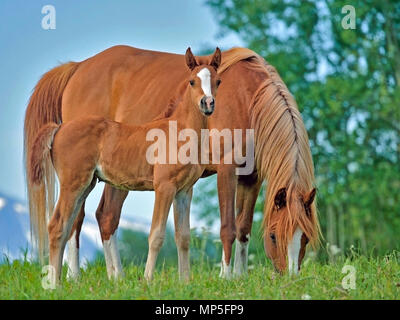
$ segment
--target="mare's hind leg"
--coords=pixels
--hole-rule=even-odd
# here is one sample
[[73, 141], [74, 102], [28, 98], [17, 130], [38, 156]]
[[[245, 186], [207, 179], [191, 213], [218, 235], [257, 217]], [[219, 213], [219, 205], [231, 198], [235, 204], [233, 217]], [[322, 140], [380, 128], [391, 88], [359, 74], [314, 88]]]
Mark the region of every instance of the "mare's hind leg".
[[176, 189], [174, 185], [169, 183], [165, 183], [155, 188], [155, 203], [153, 213], [150, 235], [149, 236], [149, 250], [145, 270], [145, 275], [144, 275], [147, 280], [152, 280], [155, 266], [157, 257], [163, 243], [165, 235], [166, 226], [169, 210], [175, 195]]
[[237, 237], [234, 266], [234, 272], [235, 276], [239, 276], [247, 272], [248, 264], [248, 249], [250, 236], [253, 220], [254, 209], [261, 185], [261, 181], [258, 181], [257, 177], [255, 174], [251, 176], [245, 176], [239, 177], [237, 189], [236, 209], [237, 209], [236, 223]]
[[61, 278], [62, 262], [65, 246], [72, 229], [73, 224], [83, 203], [87, 196], [96, 184], [96, 178], [91, 177], [87, 186], [78, 186], [72, 190], [70, 185], [66, 187], [62, 184], [60, 190], [60, 197], [57, 203], [57, 205], [48, 226], [50, 251], [50, 263], [53, 267], [55, 272], [55, 281], [60, 282]]
[[174, 204], [174, 212], [175, 234], [175, 241], [177, 246], [178, 252], [178, 263], [179, 275], [181, 280], [189, 280], [190, 274], [189, 248], [190, 240], [190, 207], [192, 196], [192, 188], [188, 191], [182, 191], [176, 194], [173, 204]]
[[120, 190], [106, 184], [102, 196], [99, 206], [96, 212], [96, 216], [101, 234], [108, 277], [110, 279], [114, 279], [123, 277], [123, 273], [121, 261], [117, 245], [117, 230], [124, 201], [128, 195], [128, 191]]
[[76, 280], [79, 278], [80, 274], [79, 251], [80, 244], [79, 242], [81, 229], [85, 215], [85, 211], [84, 210], [85, 206], [85, 202], [83, 202], [77, 218], [75, 219], [70, 236], [67, 247], [68, 247], [67, 256], [68, 269], [67, 274], [67, 279], [72, 280]]

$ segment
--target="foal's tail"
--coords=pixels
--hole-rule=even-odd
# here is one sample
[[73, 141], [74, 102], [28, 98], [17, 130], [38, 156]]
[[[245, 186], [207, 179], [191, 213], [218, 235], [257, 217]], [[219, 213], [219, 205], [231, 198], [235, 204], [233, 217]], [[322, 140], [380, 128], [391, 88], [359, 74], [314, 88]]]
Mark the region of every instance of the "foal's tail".
[[52, 69], [42, 76], [31, 95], [25, 116], [24, 131], [24, 157], [27, 185], [27, 189], [30, 213], [30, 220], [33, 245], [37, 248], [40, 260], [42, 263], [47, 249], [46, 210], [52, 212], [55, 197], [56, 183], [54, 170], [51, 161], [49, 157], [45, 157], [41, 167], [41, 183], [33, 185], [32, 183], [33, 179], [30, 162], [33, 157], [32, 153], [35, 140], [41, 127], [49, 123], [61, 123], [61, 105], [63, 93], [68, 82], [78, 67], [80, 63], [70, 62]]
[[48, 123], [41, 128], [35, 138], [29, 154], [29, 159], [27, 159], [27, 175], [28, 181], [31, 191], [34, 196], [30, 204], [30, 210], [31, 226], [33, 225], [35, 229], [35, 234], [38, 245], [40, 259], [43, 260], [47, 241], [47, 225], [49, 214], [53, 211], [55, 199], [50, 195], [49, 184], [54, 182], [53, 178], [49, 181], [49, 174], [48, 170], [51, 170], [50, 174], [54, 175], [54, 169], [52, 165], [51, 150], [54, 137], [60, 126], [59, 124], [53, 123]]
[[40, 186], [46, 183], [45, 179], [47, 167], [46, 164], [52, 161], [51, 156], [51, 150], [54, 137], [60, 126], [59, 124], [53, 123], [48, 123], [41, 128], [35, 138], [30, 154], [30, 158], [28, 161], [28, 175], [29, 183], [35, 187]]

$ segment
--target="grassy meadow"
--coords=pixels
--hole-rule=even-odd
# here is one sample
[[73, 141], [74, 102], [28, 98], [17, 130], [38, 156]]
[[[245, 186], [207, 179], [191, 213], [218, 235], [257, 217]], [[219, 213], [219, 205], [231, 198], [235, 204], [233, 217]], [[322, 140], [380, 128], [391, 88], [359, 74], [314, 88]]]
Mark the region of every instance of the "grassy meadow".
[[[126, 277], [117, 281], [108, 281], [104, 260], [102, 256], [82, 269], [81, 279], [76, 282], [65, 281], [65, 268], [61, 287], [53, 290], [42, 289], [41, 266], [26, 259], [0, 262], [0, 299], [263, 299], [336, 300], [396, 299], [400, 298], [400, 131], [400, 1], [354, 1], [354, 7], [344, 0], [289, 1], [255, 0], [230, 1], [226, 0], [203, 0], [204, 4], [212, 13], [220, 35], [230, 34], [239, 38], [242, 45], [257, 52], [276, 69], [296, 101], [307, 131], [314, 165], [319, 218], [323, 236], [322, 243], [324, 247], [317, 253], [307, 255], [299, 276], [278, 275], [264, 254], [261, 226], [265, 196], [264, 184], [255, 208], [253, 231], [249, 249], [250, 268], [248, 275], [230, 280], [220, 279], [218, 263], [222, 254], [219, 236], [205, 230], [193, 232], [191, 240], [192, 278], [188, 283], [179, 282], [173, 232], [169, 230], [159, 259], [154, 279], [150, 284], [142, 278], [148, 247], [147, 233], [123, 232], [119, 245]], [[216, 174], [197, 183], [193, 198], [193, 210], [197, 218], [210, 226], [220, 220]], [[224, 50], [230, 47], [207, 38], [201, 54], [210, 54], [218, 43]], [[347, 7], [354, 8], [354, 28], [344, 27], [343, 23], [350, 16], [342, 11]], [[65, 60], [84, 55], [86, 51], [80, 49], [73, 54], [68, 49], [61, 57]], [[64, 52], [61, 46], [48, 46]], [[50, 49], [48, 58], [57, 56]], [[24, 87], [33, 88], [33, 83], [25, 83]], [[31, 52], [28, 47], [17, 52]], [[35, 60], [30, 57], [29, 63], [35, 66]], [[89, 47], [92, 53], [98, 46]], [[84, 39], [92, 39], [88, 33]], [[112, 22], [124, 21], [116, 18]], [[179, 23], [179, 15], [174, 19]], [[131, 45], [139, 45], [132, 40]]]
[[[46, 290], [42, 288], [41, 268], [38, 264], [25, 261], [17, 260], [11, 263], [4, 263], [0, 265], [0, 299], [157, 299], [290, 299], [319, 300], [342, 299], [346, 300], [357, 299], [400, 299], [400, 252], [394, 252], [379, 258], [354, 255], [348, 258], [340, 257], [333, 261], [326, 263], [319, 262], [309, 258], [304, 261], [301, 273], [297, 276], [279, 275], [274, 272], [272, 266], [268, 263], [259, 263], [251, 265], [248, 275], [230, 281], [219, 279], [219, 268], [212, 264], [192, 264], [192, 277], [189, 283], [179, 282], [177, 267], [164, 264], [160, 264], [157, 269], [154, 280], [149, 284], [143, 279], [144, 267], [140, 265], [129, 264], [124, 266], [125, 276], [121, 281], [111, 281], [107, 280], [105, 265], [101, 259], [88, 265], [83, 271], [79, 282], [68, 282], [65, 278], [66, 271], [64, 268], [64, 279], [61, 287], [54, 290]], [[348, 278], [353, 270], [354, 272], [354, 290]], [[347, 289], [343, 287], [342, 282], [347, 283]], [[349, 265], [351, 270], [342, 268]]]

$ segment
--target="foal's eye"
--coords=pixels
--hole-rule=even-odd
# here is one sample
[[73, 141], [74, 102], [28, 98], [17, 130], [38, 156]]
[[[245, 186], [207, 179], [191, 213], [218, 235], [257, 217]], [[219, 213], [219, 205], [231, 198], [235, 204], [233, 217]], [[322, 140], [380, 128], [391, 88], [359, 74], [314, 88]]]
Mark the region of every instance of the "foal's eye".
[[190, 80], [189, 82], [191, 86], [194, 86], [195, 82], [194, 80]]
[[217, 87], [221, 84], [221, 80], [219, 78], [216, 82]]
[[276, 238], [274, 233], [271, 233], [270, 236], [271, 239], [274, 244], [276, 244]]

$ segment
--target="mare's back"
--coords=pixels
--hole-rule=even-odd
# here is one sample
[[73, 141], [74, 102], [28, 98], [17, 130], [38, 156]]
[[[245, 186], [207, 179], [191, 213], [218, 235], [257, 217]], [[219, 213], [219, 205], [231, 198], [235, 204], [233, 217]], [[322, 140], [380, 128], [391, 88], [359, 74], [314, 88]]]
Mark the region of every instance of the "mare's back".
[[134, 124], [142, 124], [151, 120], [164, 111], [179, 85], [189, 74], [183, 55], [144, 50], [125, 46], [115, 46], [100, 53], [82, 62], [70, 80], [64, 92], [62, 107], [62, 118], [64, 122], [74, 119], [91, 115], [95, 115], [122, 122]]

